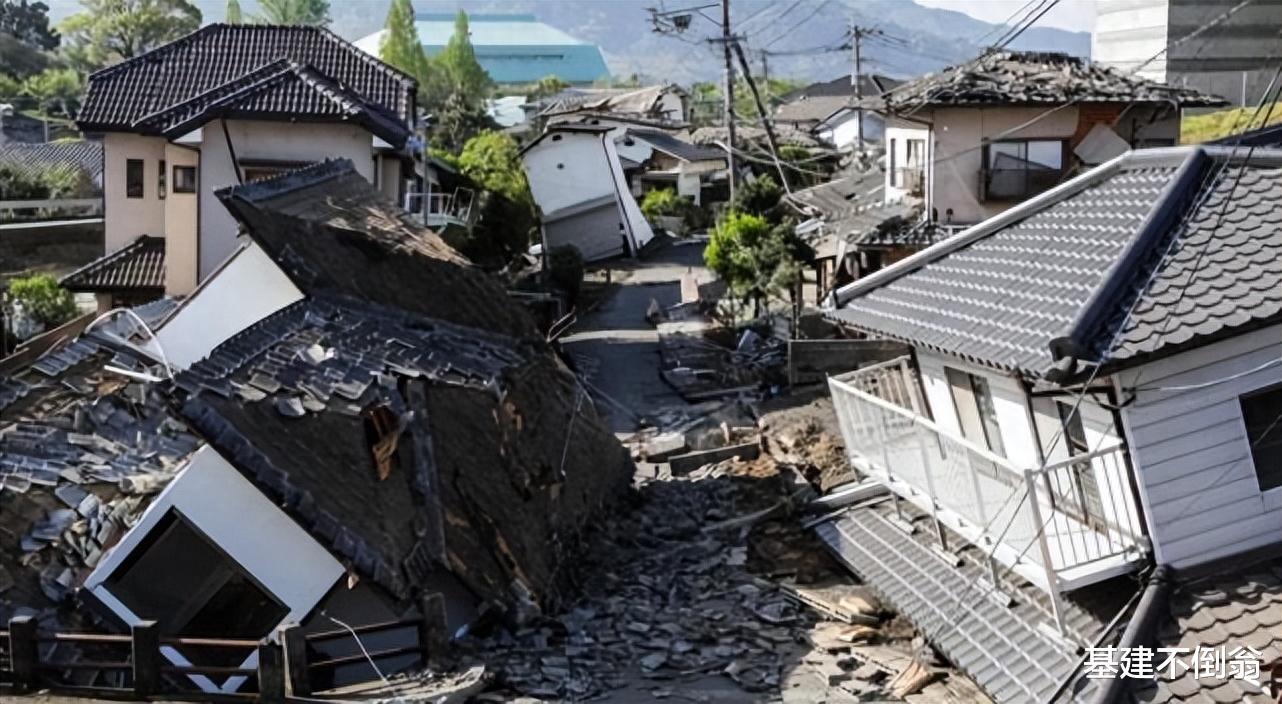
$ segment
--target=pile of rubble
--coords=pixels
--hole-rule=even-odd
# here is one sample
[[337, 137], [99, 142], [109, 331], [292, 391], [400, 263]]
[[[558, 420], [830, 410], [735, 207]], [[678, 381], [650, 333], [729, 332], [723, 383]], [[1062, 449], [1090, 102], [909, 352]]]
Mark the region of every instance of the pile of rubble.
[[718, 324], [710, 314], [709, 306], [702, 301], [677, 305], [664, 310], [652, 303], [646, 317], [658, 330], [662, 378], [688, 402], [697, 403], [705, 400], [753, 393], [764, 387], [781, 385], [785, 379], [784, 368], [787, 361], [787, 329], [776, 331], [765, 325], [751, 325], [740, 328], [729, 328]]
[[876, 598], [847, 574], [800, 525], [795, 512], [813, 490], [767, 456], [753, 461], [731, 460], [705, 466], [685, 476], [661, 475], [640, 485], [628, 506], [594, 530], [578, 576], [580, 595], [564, 612], [536, 619], [515, 630], [470, 635], [458, 644], [463, 665], [484, 664], [492, 677], [492, 692], [478, 696], [479, 701], [566, 700], [630, 701], [675, 698], [706, 702], [776, 701], [809, 702], [856, 702], [868, 695], [899, 696], [918, 691], [947, 691], [939, 669], [913, 645], [911, 631], [898, 620], [888, 620]]

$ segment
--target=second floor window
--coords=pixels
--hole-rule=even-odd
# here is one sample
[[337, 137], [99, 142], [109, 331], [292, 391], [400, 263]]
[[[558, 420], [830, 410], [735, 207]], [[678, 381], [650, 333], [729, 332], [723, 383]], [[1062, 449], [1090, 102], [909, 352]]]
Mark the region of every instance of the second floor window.
[[140, 159], [128, 159], [126, 163], [126, 194], [127, 198], [144, 198], [144, 161]]
[[984, 147], [984, 195], [987, 200], [1019, 200], [1049, 189], [1058, 183], [1064, 170], [1065, 141], [1061, 140], [1025, 140], [992, 142]]
[[167, 176], [166, 161], [162, 159], [159, 162], [157, 188], [158, 197], [161, 199], [165, 199], [167, 192], [167, 185], [166, 180]]
[[173, 193], [194, 193], [196, 190], [196, 166], [189, 166], [175, 165], [173, 168]]
[[949, 384], [963, 437], [972, 442], [988, 449], [998, 455], [1005, 456], [1005, 450], [996, 413], [996, 409], [989, 385], [986, 378], [945, 366], [946, 377]]
[[1260, 490], [1265, 491], [1282, 486], [1282, 384], [1249, 393], [1239, 398], [1241, 413]]

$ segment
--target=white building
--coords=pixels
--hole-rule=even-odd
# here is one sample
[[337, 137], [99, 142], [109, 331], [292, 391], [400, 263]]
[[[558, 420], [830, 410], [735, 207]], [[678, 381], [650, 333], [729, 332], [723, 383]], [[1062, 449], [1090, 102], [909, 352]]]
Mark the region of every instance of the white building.
[[[1282, 222], [1276, 205], [1282, 194], [1282, 151], [1256, 150], [1247, 164], [1245, 150], [1175, 148], [1128, 153], [837, 292], [832, 320], [854, 331], [911, 345], [912, 357], [834, 378], [829, 382], [848, 451], [856, 468], [891, 491], [894, 505], [851, 510], [820, 529], [821, 536], [949, 657], [999, 701], [1039, 701], [1078, 676], [1076, 647], [1098, 643], [1113, 612], [1090, 606], [1102, 595], [1116, 596], [1114, 609], [1136, 590], [1124, 575], [1159, 565], [1186, 581], [1213, 569], [1248, 569], [1282, 547], [1282, 437], [1273, 433], [1282, 409]], [[896, 514], [925, 528], [905, 543], [893, 531]], [[946, 557], [918, 560], [923, 539]], [[949, 563], [948, 555], [967, 555], [978, 570]], [[1072, 701], [1094, 700], [1081, 693], [1099, 684], [1080, 682]], [[974, 595], [944, 585], [979, 583]], [[984, 594], [1002, 595], [991, 609]], [[931, 609], [953, 615], [947, 625]], [[1180, 687], [1214, 687], [1187, 680]]]
[[69, 289], [99, 292], [102, 306], [138, 302], [161, 290], [171, 295], [187, 295], [237, 248], [237, 224], [212, 196], [216, 189], [254, 180], [329, 158], [346, 158], [384, 194], [399, 201], [413, 172], [411, 156], [416, 84], [412, 78], [372, 58], [324, 28], [215, 24], [133, 59], [92, 74], [77, 121], [83, 131], [103, 137], [106, 258], [67, 279]]

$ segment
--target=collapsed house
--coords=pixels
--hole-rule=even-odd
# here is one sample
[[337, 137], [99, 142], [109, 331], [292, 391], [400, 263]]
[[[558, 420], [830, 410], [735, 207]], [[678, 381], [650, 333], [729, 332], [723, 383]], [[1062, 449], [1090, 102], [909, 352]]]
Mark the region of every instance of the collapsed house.
[[534, 200], [540, 210], [543, 244], [546, 252], [564, 245], [574, 246], [587, 262], [623, 255], [635, 255], [655, 236], [628, 187], [611, 126], [597, 125], [559, 124], [550, 126], [546, 132], [523, 149], [521, 155]]
[[[50, 560], [5, 553], [0, 564], [29, 588], [15, 591], [14, 609], [33, 591], [45, 594], [45, 606], [63, 604], [75, 590], [94, 615], [123, 627], [154, 619], [163, 634], [259, 640], [290, 621], [310, 632], [428, 615], [424, 603], [443, 604], [446, 631], [455, 632], [488, 610], [519, 614], [556, 604], [565, 581], [562, 562], [590, 518], [627, 486], [632, 462], [599, 420], [590, 397], [503, 289], [385, 199], [345, 160], [326, 163], [217, 194], [251, 239], [159, 325], [151, 339], [94, 328], [86, 337], [54, 351], [3, 386], [0, 449], [7, 478], [39, 488], [21, 495], [23, 511], [0, 510], [10, 520], [27, 517], [22, 547], [50, 552]], [[216, 324], [179, 366], [165, 362], [166, 330], [191, 331], [226, 307], [242, 325], [232, 333]], [[366, 645], [392, 654], [373, 659], [384, 673], [415, 665], [418, 632], [409, 628], [383, 634]], [[267, 263], [277, 267], [271, 305], [256, 304], [259, 291], [236, 286]], [[353, 661], [320, 678], [321, 687], [370, 677], [365, 661]], [[236, 691], [245, 678], [190, 677], [203, 692]], [[162, 655], [179, 667], [208, 654], [184, 646], [164, 646]], [[56, 412], [32, 410], [36, 390], [63, 400]], [[57, 376], [84, 367], [92, 382]], [[360, 655], [349, 640], [329, 655]], [[253, 656], [227, 665], [253, 667]]]

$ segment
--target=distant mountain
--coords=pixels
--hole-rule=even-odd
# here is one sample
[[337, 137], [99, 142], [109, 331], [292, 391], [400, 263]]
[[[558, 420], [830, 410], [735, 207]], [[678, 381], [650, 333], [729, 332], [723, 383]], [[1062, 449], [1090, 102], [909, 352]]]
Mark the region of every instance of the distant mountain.
[[[910, 78], [974, 56], [1003, 30], [957, 11], [927, 7], [905, 0], [732, 0], [732, 25], [745, 35], [755, 73], [761, 71], [763, 54], [770, 75], [813, 81], [831, 79], [851, 70], [851, 51], [840, 48], [850, 22], [879, 29], [886, 37], [867, 40], [862, 52], [866, 71]], [[466, 0], [428, 2], [418, 0], [414, 4], [418, 12], [448, 12], [460, 7], [469, 12], [519, 12], [536, 14], [539, 19], [574, 36], [600, 45], [615, 76], [621, 78], [636, 74], [648, 80], [668, 80], [685, 84], [698, 80], [717, 80], [723, 68], [720, 47], [705, 40], [720, 33], [717, 9], [704, 10], [706, 18], [695, 14], [688, 30], [679, 35], [654, 33], [647, 7], [676, 8], [709, 4], [704, 0]], [[354, 40], [383, 27], [389, 0], [332, 0], [333, 30]], [[1028, 30], [1011, 45], [1015, 48], [1066, 52], [1084, 57], [1090, 54], [1090, 33], [1038, 27]], [[207, 22], [222, 20], [226, 0], [196, 0]], [[75, 0], [50, 0], [51, 14], [58, 19], [79, 9]], [[241, 0], [246, 16], [257, 10], [254, 0]]]

